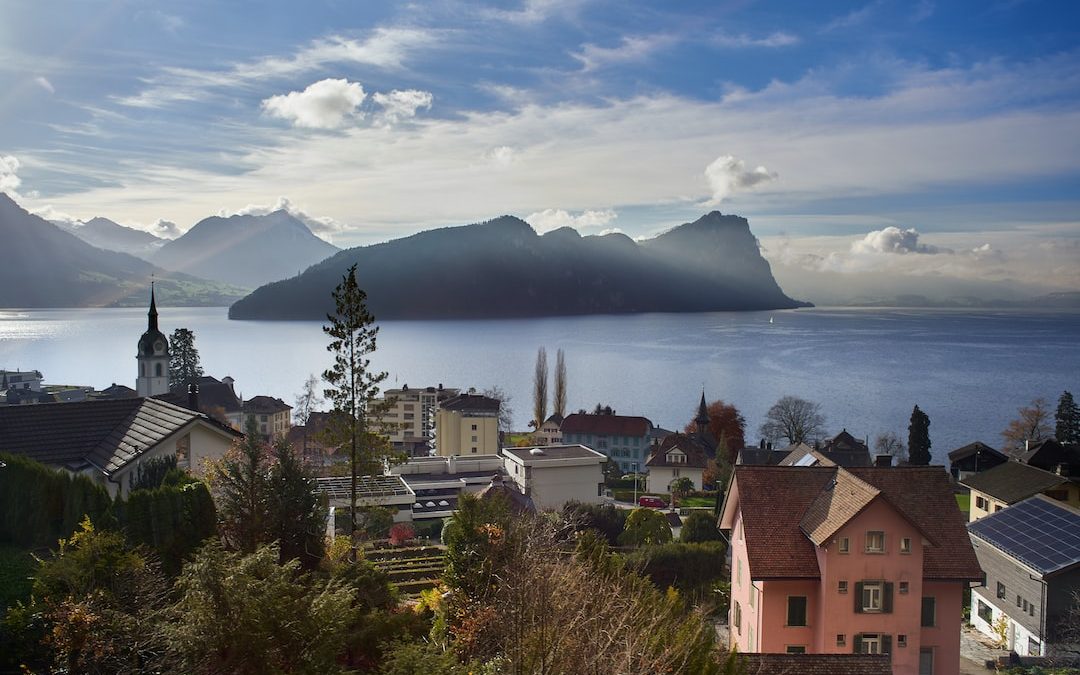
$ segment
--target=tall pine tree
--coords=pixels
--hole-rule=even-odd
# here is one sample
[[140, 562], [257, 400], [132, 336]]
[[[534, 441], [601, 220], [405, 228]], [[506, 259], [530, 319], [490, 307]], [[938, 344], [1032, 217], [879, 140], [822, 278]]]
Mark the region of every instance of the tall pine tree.
[[909, 463], [915, 465], [928, 465], [931, 460], [931, 441], [929, 435], [930, 418], [916, 405], [911, 415], [909, 426], [908, 451]]
[[201, 366], [199, 354], [195, 344], [195, 336], [192, 330], [184, 328], [176, 328], [170, 338], [170, 356], [169, 373], [170, 389], [174, 392], [187, 392], [189, 384], [195, 384], [204, 373]]
[[1069, 391], [1064, 391], [1060, 397], [1055, 415], [1055, 438], [1062, 443], [1080, 443], [1080, 409]]

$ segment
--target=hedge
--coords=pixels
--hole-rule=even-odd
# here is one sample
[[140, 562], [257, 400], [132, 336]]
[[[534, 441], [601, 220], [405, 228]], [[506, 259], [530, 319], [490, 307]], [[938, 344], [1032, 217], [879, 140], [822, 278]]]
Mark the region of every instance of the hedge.
[[643, 547], [626, 555], [625, 560], [628, 566], [646, 576], [661, 590], [673, 587], [686, 594], [693, 596], [702, 595], [717, 581], [725, 577], [723, 569], [726, 548], [723, 542], [707, 542], [705, 543], [673, 543]]
[[126, 501], [118, 500], [116, 506], [117, 515], [129, 540], [133, 543], [147, 546], [158, 554], [163, 571], [169, 574], [178, 574], [185, 559], [208, 538], [216, 533], [216, 509], [211, 495], [205, 483], [192, 480], [186, 484], [166, 485], [153, 489], [145, 489], [132, 491]]

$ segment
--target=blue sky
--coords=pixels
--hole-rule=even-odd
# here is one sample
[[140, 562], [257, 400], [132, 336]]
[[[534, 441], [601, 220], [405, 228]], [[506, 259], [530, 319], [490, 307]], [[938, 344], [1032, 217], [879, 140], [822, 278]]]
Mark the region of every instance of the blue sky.
[[960, 2], [637, 2], [593, 0], [517, 0], [497, 3], [209, 2], [0, 0], [0, 186], [34, 211], [59, 219], [103, 216], [148, 230], [164, 219], [185, 229], [209, 214], [260, 211], [285, 204], [340, 246], [378, 241], [434, 226], [475, 222], [508, 212], [526, 218], [540, 231], [568, 223], [587, 234], [617, 230], [635, 237], [649, 236], [714, 208], [747, 216], [783, 283], [844, 287], [853, 279], [947, 287], [978, 282], [989, 294], [1080, 289], [1080, 199], [1080, 4], [1031, 0]]

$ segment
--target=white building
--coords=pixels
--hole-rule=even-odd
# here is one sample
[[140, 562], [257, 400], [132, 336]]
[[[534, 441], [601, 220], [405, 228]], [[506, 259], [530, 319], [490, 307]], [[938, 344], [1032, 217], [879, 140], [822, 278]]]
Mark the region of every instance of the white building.
[[551, 446], [503, 448], [502, 453], [507, 480], [511, 482], [520, 493], [531, 499], [537, 510], [560, 510], [566, 502], [601, 503], [604, 491], [603, 463], [608, 461], [606, 456], [583, 445], [556, 445]]
[[137, 355], [138, 373], [136, 383], [137, 396], [144, 397], [156, 396], [170, 393], [169, 371], [170, 357], [168, 340], [158, 327], [158, 314], [152, 285], [150, 306], [148, 314], [148, 328], [139, 339]]

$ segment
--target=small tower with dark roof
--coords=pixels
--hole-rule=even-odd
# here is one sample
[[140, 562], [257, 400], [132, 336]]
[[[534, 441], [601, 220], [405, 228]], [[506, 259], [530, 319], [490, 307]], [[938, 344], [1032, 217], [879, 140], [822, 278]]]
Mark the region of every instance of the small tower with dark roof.
[[704, 392], [704, 389], [702, 392], [698, 413], [694, 420], [697, 426], [697, 431], [699, 436], [704, 437], [707, 435], [710, 420]]
[[150, 307], [148, 313], [148, 328], [139, 339], [137, 352], [138, 374], [136, 384], [137, 396], [146, 397], [169, 393], [170, 389], [169, 376], [170, 353], [167, 337], [158, 329], [158, 315], [153, 284], [152, 281]]

